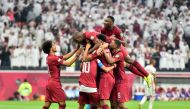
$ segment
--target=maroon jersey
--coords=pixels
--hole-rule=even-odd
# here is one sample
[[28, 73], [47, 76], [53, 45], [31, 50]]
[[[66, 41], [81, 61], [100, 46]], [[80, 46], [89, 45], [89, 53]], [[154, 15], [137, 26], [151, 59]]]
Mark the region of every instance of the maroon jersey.
[[122, 32], [120, 28], [116, 26], [114, 26], [111, 30], [104, 28], [101, 30], [101, 33], [107, 36], [108, 37], [113, 36], [111, 35], [115, 35], [116, 38], [120, 40], [124, 41], [124, 39], [121, 34], [122, 34]]
[[60, 66], [62, 63], [62, 56], [58, 56], [49, 54], [46, 59], [47, 61], [48, 68], [51, 80], [52, 79], [54, 79], [60, 81]]
[[115, 60], [119, 60], [115, 63], [117, 64], [116, 68], [114, 68], [114, 69], [113, 72], [114, 70], [114, 74], [116, 82], [116, 83], [121, 82], [126, 82], [127, 81], [127, 77], [125, 73], [124, 62], [124, 57], [122, 52], [120, 51], [115, 52], [113, 53], [113, 57]]
[[86, 45], [88, 41], [93, 45], [94, 45], [94, 41], [96, 40], [98, 34], [101, 34], [98, 32], [84, 32], [85, 36], [85, 39], [82, 44], [83, 46], [87, 46]]
[[83, 62], [82, 65], [82, 71], [80, 75], [79, 82], [80, 85], [84, 85], [84, 86], [96, 88], [97, 87], [96, 83], [97, 69], [97, 58], [96, 58], [97, 56], [96, 51], [91, 54], [94, 59], [89, 62]]
[[61, 60], [62, 62], [61, 58], [62, 60], [62, 56], [58, 56], [49, 54], [46, 59], [47, 61], [48, 68], [50, 76], [48, 80], [48, 82], [46, 86], [46, 90], [45, 99], [46, 102], [59, 102], [64, 100], [65, 102], [66, 98], [66, 95], [63, 89], [62, 88], [60, 80], [60, 65], [62, 64]]
[[[105, 56], [104, 55], [100, 55], [102, 56], [98, 57], [103, 64], [104, 66], [109, 67], [110, 66], [106, 60]], [[113, 70], [110, 71], [106, 73], [104, 71], [100, 70], [101, 74], [101, 76], [106, 77], [109, 75], [112, 75], [110, 76], [114, 77], [113, 72]], [[112, 56], [110, 50], [109, 49], [105, 49], [106, 53], [110, 56]]]

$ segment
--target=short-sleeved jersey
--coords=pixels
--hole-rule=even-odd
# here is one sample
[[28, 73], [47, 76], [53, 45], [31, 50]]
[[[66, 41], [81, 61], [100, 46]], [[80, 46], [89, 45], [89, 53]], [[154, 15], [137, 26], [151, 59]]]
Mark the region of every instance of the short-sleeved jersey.
[[60, 66], [62, 63], [62, 56], [58, 56], [49, 54], [46, 59], [48, 67], [49, 75], [50, 73], [50, 78], [60, 81]]
[[[105, 56], [103, 55], [102, 55], [98, 57], [103, 64], [104, 66], [109, 67], [110, 66], [106, 60]], [[102, 70], [100, 70], [101, 76], [105, 76], [110, 75], [113, 77], [114, 77], [113, 72], [113, 70], [110, 71], [106, 73]], [[110, 50], [109, 49], [105, 49], [107, 55], [112, 56]]]
[[107, 36], [108, 37], [113, 36], [111, 35], [115, 35], [116, 39], [117, 37], [118, 39], [123, 41], [124, 39], [122, 35], [122, 32], [120, 28], [116, 26], [114, 26], [111, 30], [104, 28], [101, 30], [101, 33]]
[[114, 67], [114, 71], [113, 69], [114, 72], [114, 76], [115, 76], [116, 83], [121, 82], [127, 82], [127, 77], [125, 73], [124, 63], [124, 59], [123, 54], [121, 51], [118, 51], [113, 53], [113, 57], [116, 61], [117, 59], [116, 65], [117, 65], [115, 69]]
[[94, 59], [88, 62], [83, 62], [82, 65], [82, 69], [79, 80], [79, 84], [82, 85], [86, 86], [87, 87], [91, 87], [95, 88], [97, 87], [96, 83], [97, 69], [97, 57], [96, 59], [97, 55], [96, 52], [94, 52], [91, 54], [94, 58]]

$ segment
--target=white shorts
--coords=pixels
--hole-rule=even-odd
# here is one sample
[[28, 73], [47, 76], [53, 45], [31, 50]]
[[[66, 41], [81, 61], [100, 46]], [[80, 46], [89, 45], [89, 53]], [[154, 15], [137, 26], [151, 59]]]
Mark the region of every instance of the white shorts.
[[87, 87], [83, 85], [80, 85], [79, 90], [81, 92], [92, 93], [97, 92], [97, 88]]
[[155, 87], [150, 86], [152, 87], [149, 88], [146, 84], [145, 86], [145, 96], [155, 96], [156, 92], [155, 94]]

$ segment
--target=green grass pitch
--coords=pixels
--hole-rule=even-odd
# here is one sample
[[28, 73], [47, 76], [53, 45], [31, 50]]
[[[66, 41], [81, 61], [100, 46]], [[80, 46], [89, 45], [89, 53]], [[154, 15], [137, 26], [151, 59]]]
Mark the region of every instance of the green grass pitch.
[[[22, 102], [10, 101], [1, 101], [0, 104], [0, 109], [41, 109], [42, 105], [43, 105], [43, 102], [35, 101]], [[153, 109], [190, 109], [190, 101], [177, 101], [167, 102], [159, 101], [155, 101], [155, 103]], [[66, 109], [77, 109], [78, 106], [77, 101], [66, 101], [67, 105]], [[140, 102], [136, 101], [131, 101], [127, 103], [126, 102], [126, 106], [129, 108], [127, 109], [138, 109], [138, 103]], [[56, 104], [52, 104], [50, 109], [58, 109], [58, 105]], [[146, 102], [142, 109], [148, 109], [148, 102]]]

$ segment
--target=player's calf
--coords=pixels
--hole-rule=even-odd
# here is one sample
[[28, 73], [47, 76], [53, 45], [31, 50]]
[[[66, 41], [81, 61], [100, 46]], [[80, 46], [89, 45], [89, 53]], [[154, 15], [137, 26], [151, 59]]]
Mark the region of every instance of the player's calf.
[[59, 102], [59, 109], [65, 109], [66, 107], [66, 106], [65, 102]]

